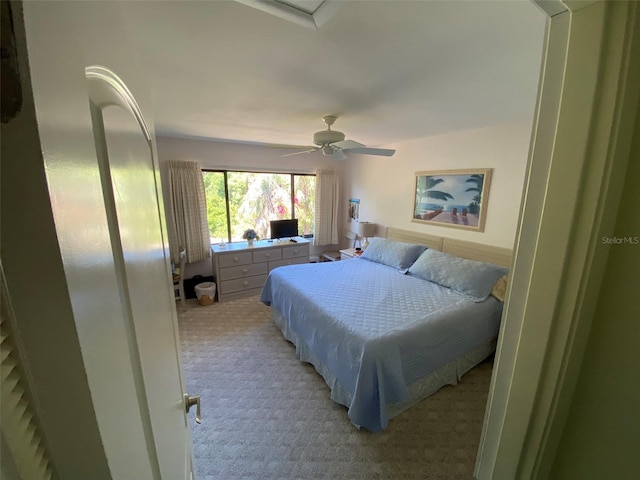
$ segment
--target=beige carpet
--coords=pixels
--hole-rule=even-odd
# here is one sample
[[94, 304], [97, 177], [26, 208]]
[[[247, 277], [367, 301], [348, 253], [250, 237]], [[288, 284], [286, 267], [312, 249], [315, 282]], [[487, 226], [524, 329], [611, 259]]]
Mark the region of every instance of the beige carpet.
[[202, 396], [203, 424], [198, 425], [191, 419], [197, 480], [243, 479], [471, 479], [481, 431], [492, 366], [487, 360], [465, 375], [457, 386], [448, 386], [392, 420], [385, 431], [377, 433], [357, 430], [347, 418], [346, 409], [330, 400], [328, 388], [313, 367], [296, 359], [294, 346], [286, 341], [270, 319], [270, 309], [254, 297], [201, 308], [194, 299], [179, 309], [179, 326], [187, 391]]

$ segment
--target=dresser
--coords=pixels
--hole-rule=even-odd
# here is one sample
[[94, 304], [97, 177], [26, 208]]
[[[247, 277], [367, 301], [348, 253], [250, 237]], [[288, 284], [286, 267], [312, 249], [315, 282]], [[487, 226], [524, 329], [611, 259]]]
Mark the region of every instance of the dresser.
[[255, 241], [253, 246], [248, 246], [247, 242], [238, 242], [212, 246], [214, 269], [218, 292], [218, 298], [220, 302], [259, 294], [270, 271], [277, 267], [295, 264], [309, 263], [310, 241], [296, 236], [297, 243], [286, 241], [269, 241], [265, 240]]

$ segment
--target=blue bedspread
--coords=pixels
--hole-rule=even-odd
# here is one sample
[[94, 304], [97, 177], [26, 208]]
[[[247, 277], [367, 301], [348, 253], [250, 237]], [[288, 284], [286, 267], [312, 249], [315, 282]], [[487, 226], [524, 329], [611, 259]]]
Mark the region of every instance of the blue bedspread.
[[262, 292], [261, 301], [276, 308], [286, 319], [287, 327], [306, 343], [317, 359], [325, 365], [352, 397], [347, 414], [353, 423], [373, 431], [383, 430], [388, 424], [386, 405], [407, 400], [409, 385], [498, 335], [502, 304], [492, 297], [483, 302], [478, 303], [448, 288], [401, 273], [389, 267], [362, 259], [345, 261], [298, 265], [277, 268], [270, 273]]

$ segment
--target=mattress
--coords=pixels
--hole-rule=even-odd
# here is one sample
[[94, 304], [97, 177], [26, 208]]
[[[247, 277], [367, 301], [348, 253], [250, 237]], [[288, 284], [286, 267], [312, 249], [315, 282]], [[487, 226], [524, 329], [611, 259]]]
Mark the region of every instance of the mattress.
[[453, 290], [400, 272], [390, 267], [359, 258], [347, 261], [289, 266], [276, 269], [270, 273], [262, 292], [261, 300], [274, 308], [281, 317], [278, 324], [286, 338], [296, 343], [298, 349], [308, 352], [304, 360], [313, 363], [332, 389], [332, 398], [337, 398], [348, 407], [348, 416], [354, 424], [376, 432], [388, 426], [390, 406], [406, 403], [411, 399], [410, 390], [413, 385], [459, 360], [473, 351], [482, 350], [497, 337], [502, 304], [492, 297], [482, 302], [477, 302]]

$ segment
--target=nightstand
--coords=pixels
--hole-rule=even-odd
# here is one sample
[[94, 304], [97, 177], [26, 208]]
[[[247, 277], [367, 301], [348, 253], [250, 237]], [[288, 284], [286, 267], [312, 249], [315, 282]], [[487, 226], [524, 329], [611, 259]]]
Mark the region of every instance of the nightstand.
[[354, 248], [348, 248], [350, 249], [346, 249], [340, 250], [340, 260], [344, 260], [353, 259], [357, 250]]

